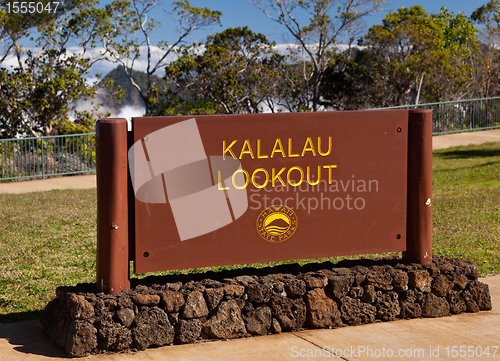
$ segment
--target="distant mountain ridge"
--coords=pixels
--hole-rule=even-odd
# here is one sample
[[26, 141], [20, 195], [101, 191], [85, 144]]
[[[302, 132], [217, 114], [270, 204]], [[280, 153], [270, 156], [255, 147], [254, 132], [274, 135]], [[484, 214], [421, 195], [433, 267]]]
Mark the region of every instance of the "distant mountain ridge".
[[[113, 84], [112, 91], [114, 91], [120, 86], [124, 94], [120, 102], [113, 99], [110, 99], [102, 94], [100, 94], [95, 98], [98, 102], [103, 104], [104, 109], [114, 115], [119, 114], [121, 109], [127, 106], [138, 108], [145, 108], [144, 102], [136, 88], [131, 83], [124, 66], [120, 65], [108, 73], [105, 77], [101, 79], [97, 85], [103, 91], [100, 93], [108, 93], [108, 91], [104, 89], [104, 85], [107, 80], [112, 80]], [[134, 70], [133, 76], [134, 82], [138, 84], [143, 89], [147, 89], [147, 74], [144, 72]], [[165, 83], [165, 80], [157, 76], [153, 75], [152, 78], [153, 82], [160, 85]]]

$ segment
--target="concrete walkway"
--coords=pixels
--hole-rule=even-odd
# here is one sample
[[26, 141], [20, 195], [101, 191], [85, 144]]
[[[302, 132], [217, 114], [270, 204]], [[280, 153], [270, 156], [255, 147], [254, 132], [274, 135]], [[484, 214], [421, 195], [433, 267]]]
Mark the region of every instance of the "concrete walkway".
[[95, 173], [90, 175], [56, 177], [58, 178], [39, 179], [27, 181], [19, 181], [7, 183], [0, 183], [0, 194], [5, 193], [17, 194], [22, 193], [46, 191], [61, 189], [83, 189], [96, 188], [96, 177]]
[[500, 129], [495, 129], [493, 130], [477, 131], [473, 132], [455, 133], [436, 136], [433, 136], [433, 150], [441, 149], [458, 146], [462, 146], [472, 144], [480, 144], [488, 142], [500, 142]]
[[[41, 179], [29, 181], [23, 181], [7, 183], [0, 183], [0, 194], [5, 193], [23, 193], [54, 190], [57, 189], [87, 189], [96, 187], [96, 174], [91, 175], [77, 176], [70, 176], [46, 179]], [[489, 130], [433, 136], [433, 150], [442, 149], [455, 146], [474, 144], [479, 144], [489, 142], [500, 142], [500, 129]]]
[[[427, 360], [438, 358], [449, 360], [500, 360], [500, 275], [480, 279], [489, 285], [494, 309], [473, 314], [468, 313], [440, 318], [403, 320], [328, 330], [308, 330], [250, 338], [161, 347], [140, 352], [89, 356], [82, 360], [95, 361], [187, 360], [225, 360], [229, 361], [260, 360], [271, 361], [275, 360], [320, 359], [357, 360], [391, 360], [395, 358], [406, 360]], [[44, 334], [38, 320], [7, 324], [0, 324], [0, 360], [15, 361], [61, 360], [65, 358], [64, 353], [56, 348]], [[341, 358], [332, 357], [332, 348]]]

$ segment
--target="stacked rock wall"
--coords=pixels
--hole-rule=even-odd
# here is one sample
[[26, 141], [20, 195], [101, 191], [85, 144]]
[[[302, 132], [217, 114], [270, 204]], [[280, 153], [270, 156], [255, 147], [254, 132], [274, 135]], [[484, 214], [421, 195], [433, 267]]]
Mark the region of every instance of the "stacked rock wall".
[[132, 289], [115, 295], [91, 292], [92, 284], [57, 288], [57, 298], [48, 304], [41, 317], [41, 322], [50, 338], [71, 356], [81, 356], [93, 353], [129, 350], [143, 350], [149, 347], [196, 342], [211, 339], [225, 339], [263, 335], [306, 328], [331, 328], [408, 318], [433, 317], [492, 309], [488, 286], [477, 280], [479, 273], [475, 263], [435, 256], [433, 263], [423, 266], [415, 264], [406, 265], [397, 260], [359, 261], [335, 265], [329, 264], [281, 267], [272, 269], [211, 273], [209, 279], [198, 276], [172, 276], [165, 279], [146, 279]]

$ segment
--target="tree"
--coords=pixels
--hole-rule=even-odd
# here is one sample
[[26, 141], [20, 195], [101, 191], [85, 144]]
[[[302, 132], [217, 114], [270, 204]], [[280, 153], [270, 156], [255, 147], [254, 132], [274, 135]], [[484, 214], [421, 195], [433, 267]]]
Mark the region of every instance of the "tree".
[[436, 15], [428, 15], [420, 5], [409, 8], [399, 8], [396, 12], [387, 14], [382, 25], [373, 26], [359, 42], [366, 49], [359, 53], [357, 61], [365, 67], [371, 86], [371, 101], [376, 106], [388, 106], [418, 103], [421, 93], [427, 101], [442, 101], [452, 96], [459, 97], [466, 93], [465, 83], [470, 79], [470, 56], [477, 43], [475, 27], [461, 14], [455, 16], [444, 8]]
[[484, 25], [486, 30], [483, 33], [484, 39], [488, 41], [488, 45], [498, 44], [498, 40], [500, 37], [500, 0], [490, 0], [488, 3], [482, 6], [477, 9], [472, 13], [471, 18], [474, 21]]
[[22, 54], [21, 45], [19, 41], [28, 35], [32, 29], [42, 25], [60, 16], [64, 11], [68, 11], [75, 6], [72, 2], [69, 4], [63, 4], [59, 7], [53, 8], [51, 0], [39, 0], [38, 3], [43, 5], [44, 11], [40, 12], [30, 13], [29, 11], [25, 12], [21, 12], [19, 8], [20, 3], [14, 0], [5, 0], [0, 5], [0, 45], [3, 45], [3, 53], [0, 53], [0, 65], [12, 54], [19, 60]]
[[[302, 0], [249, 0], [256, 6], [269, 18], [286, 27], [289, 33], [293, 36], [311, 64], [311, 73], [304, 73], [304, 80], [311, 89], [311, 106], [313, 111], [317, 111], [320, 105], [320, 86], [326, 70], [331, 63], [332, 54], [338, 50], [338, 46], [342, 44], [350, 47], [358, 35], [360, 27], [360, 20], [365, 16], [379, 10], [383, 0], [312, 0], [308, 1]], [[307, 12], [311, 17], [308, 25], [301, 25], [294, 14], [299, 10]]]
[[[158, 0], [131, 0], [131, 5], [133, 9], [130, 26], [133, 31], [141, 34], [133, 39], [129, 38], [125, 38], [115, 59], [124, 66], [130, 81], [139, 93], [145, 104], [146, 110], [146, 115], [149, 115], [151, 106], [158, 100], [158, 86], [155, 82], [153, 76], [159, 69], [165, 66], [169, 55], [173, 55], [177, 47], [183, 44], [187, 36], [195, 30], [215, 24], [220, 22], [220, 17], [222, 13], [218, 11], [213, 11], [209, 8], [200, 8], [192, 6], [188, 0], [175, 1], [173, 4], [174, 19], [176, 22], [178, 34], [177, 40], [172, 44], [165, 42], [159, 42], [155, 47], [151, 42], [150, 33], [161, 25], [161, 23], [148, 18], [150, 10], [158, 4]], [[134, 69], [137, 61], [141, 55], [142, 47], [145, 47], [147, 61], [146, 68], [147, 83], [146, 87], [142, 87], [134, 81]], [[159, 55], [157, 60], [153, 60], [153, 52]]]
[[500, 0], [492, 0], [474, 11], [471, 16], [471, 20], [484, 26], [481, 34], [481, 38], [483, 45], [481, 48], [481, 56], [476, 59], [475, 76], [475, 82], [479, 87], [479, 97], [488, 97], [496, 95], [500, 92], [499, 86], [497, 84], [500, 78], [500, 56], [497, 47], [500, 42]]
[[[36, 17], [29, 14], [23, 14], [18, 11], [16, 12], [12, 9], [13, 1], [5, 1], [0, 6], [0, 45], [2, 49], [0, 53], [0, 138], [5, 137], [12, 137], [16, 135], [19, 130], [26, 131], [22, 121], [26, 117], [22, 106], [23, 102], [23, 89], [22, 84], [26, 84], [28, 75], [21, 72], [19, 67], [10, 72], [6, 63], [10, 60], [17, 61], [18, 64], [22, 64], [23, 50], [22, 46], [20, 42], [23, 38], [27, 37], [31, 29], [47, 21], [47, 16], [45, 12]], [[47, 0], [43, 0], [44, 7]]]
[[436, 71], [430, 81], [425, 84], [425, 89], [427, 101], [434, 102], [471, 98], [475, 97], [475, 83], [473, 79], [473, 64], [479, 52], [480, 44], [477, 37], [479, 31], [470, 20], [462, 13], [455, 15], [443, 7], [438, 14], [432, 14], [431, 17], [440, 29], [442, 36], [440, 44], [440, 51], [445, 54], [441, 58], [441, 63], [435, 67]]
[[[271, 43], [261, 34], [254, 33], [246, 27], [229, 29], [208, 37], [206, 43], [185, 48], [179, 59], [166, 67], [165, 79], [174, 85], [174, 89], [167, 92], [168, 101], [165, 108], [160, 112], [166, 114], [190, 112], [238, 114], [236, 113], [257, 113], [261, 111], [266, 99], [273, 97], [275, 93], [278, 75], [276, 65], [283, 58], [274, 52]], [[204, 49], [203, 53], [195, 55], [200, 48]]]
[[[76, 125], [84, 127], [87, 131], [93, 126], [94, 110], [77, 112], [73, 102], [82, 97], [92, 97], [96, 91], [92, 84], [87, 83], [84, 77], [93, 65], [107, 58], [112, 51], [115, 38], [122, 34], [127, 23], [126, 2], [116, 1], [102, 8], [96, 8], [96, 0], [75, 0], [67, 7], [62, 6], [54, 16], [33, 21], [28, 17], [18, 17], [18, 26], [11, 16], [1, 18], [2, 33], [9, 35], [5, 43], [0, 72], [0, 137], [14, 137], [20, 134], [35, 136], [58, 133], [64, 129], [71, 131], [76, 126], [69, 122], [69, 113], [74, 112]], [[29, 35], [36, 46], [32, 49], [24, 48], [19, 41]], [[3, 63], [10, 59], [10, 54], [14, 54], [14, 65], [6, 67]], [[72, 52], [68, 49], [74, 45], [78, 50]]]
[[354, 110], [368, 107], [368, 103], [370, 95], [370, 90], [372, 86], [371, 80], [367, 75], [367, 67], [360, 62], [356, 61], [358, 57], [356, 54], [353, 59], [347, 54], [336, 54], [336, 57], [341, 58], [336, 60], [326, 69], [320, 89], [322, 104], [327, 108], [341, 111], [344, 110]]
[[281, 61], [275, 63], [276, 71], [279, 76], [275, 78], [276, 82], [274, 91], [265, 97], [265, 102], [269, 108], [277, 111], [281, 111], [285, 110], [291, 112], [306, 112], [311, 110], [311, 106], [313, 99], [313, 93], [310, 84], [310, 76], [313, 72], [313, 67], [311, 62], [305, 60], [299, 47], [292, 47], [288, 46], [287, 54], [281, 58]]

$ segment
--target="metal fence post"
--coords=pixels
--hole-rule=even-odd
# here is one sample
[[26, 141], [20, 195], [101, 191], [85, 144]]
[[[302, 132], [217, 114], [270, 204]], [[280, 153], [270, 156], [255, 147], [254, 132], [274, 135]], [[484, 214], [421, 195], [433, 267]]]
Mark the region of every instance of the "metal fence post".
[[424, 264], [432, 262], [432, 111], [425, 109], [416, 109], [414, 110], [409, 110], [408, 133], [407, 210], [407, 250], [403, 254], [404, 262]]
[[42, 179], [45, 179], [45, 175], [44, 158], [44, 141], [42, 137], [41, 140], [41, 153], [42, 169]]
[[128, 217], [127, 198], [127, 119], [105, 119], [98, 121], [96, 125], [97, 145], [96, 158], [97, 186], [97, 287], [100, 291], [111, 294], [115, 294], [130, 288], [129, 275]]

